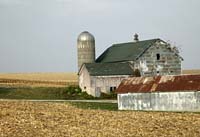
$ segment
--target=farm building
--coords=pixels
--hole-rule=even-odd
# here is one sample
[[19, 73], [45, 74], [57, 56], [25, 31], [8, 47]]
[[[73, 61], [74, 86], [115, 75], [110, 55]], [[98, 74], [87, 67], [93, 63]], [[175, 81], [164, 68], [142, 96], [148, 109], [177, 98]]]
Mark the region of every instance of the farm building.
[[135, 77], [124, 79], [117, 89], [118, 97], [118, 106], [119, 110], [137, 110], [170, 111], [200, 111], [200, 75], [180, 75], [178, 76], [166, 76], [144, 77]]
[[[181, 74], [181, 62], [183, 59], [179, 54], [178, 50], [166, 42], [160, 39], [153, 39], [149, 40], [139, 41], [137, 33], [134, 37], [134, 41], [126, 43], [122, 43], [114, 44], [103, 52], [95, 61], [95, 39], [93, 35], [86, 31], [80, 34], [77, 41], [78, 57], [79, 81], [79, 85], [83, 91], [85, 91], [90, 94], [95, 96], [99, 96], [101, 92], [110, 93], [114, 87], [114, 89], [118, 87], [120, 83], [123, 78], [131, 76], [144, 76], [167, 75], [177, 75]], [[128, 71], [125, 75], [120, 73], [116, 68], [122, 68], [127, 65], [132, 70], [130, 74]], [[108, 85], [116, 80], [111, 79], [111, 76], [119, 79], [115, 82], [117, 83]], [[110, 82], [101, 81], [103, 78], [109, 80], [110, 78]], [[112, 70], [112, 73], [107, 73], [107, 66], [109, 66], [108, 70]], [[95, 76], [94, 78], [93, 69], [95, 70]], [[114, 65], [111, 63], [115, 63]]]
[[131, 75], [133, 75], [133, 71], [129, 63], [84, 63], [79, 72], [79, 84], [80, 88], [84, 91], [87, 91], [87, 93], [96, 97], [99, 97], [101, 92], [105, 93], [109, 93], [115, 90], [117, 90], [116, 89], [123, 79], [128, 77]]

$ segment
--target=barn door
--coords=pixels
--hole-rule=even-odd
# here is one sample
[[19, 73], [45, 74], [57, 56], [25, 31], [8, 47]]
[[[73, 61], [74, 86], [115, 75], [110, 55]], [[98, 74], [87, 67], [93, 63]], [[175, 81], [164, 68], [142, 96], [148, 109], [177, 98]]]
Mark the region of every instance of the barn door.
[[95, 91], [95, 95], [96, 97], [100, 97], [101, 93], [101, 88], [100, 87], [96, 87]]

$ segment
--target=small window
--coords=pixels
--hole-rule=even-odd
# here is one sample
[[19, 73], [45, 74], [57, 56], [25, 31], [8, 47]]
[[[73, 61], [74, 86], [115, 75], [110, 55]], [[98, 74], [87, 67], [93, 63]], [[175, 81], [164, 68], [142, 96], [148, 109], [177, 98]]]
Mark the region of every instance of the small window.
[[161, 72], [157, 71], [157, 75], [158, 74]]
[[84, 87], [84, 91], [86, 88], [87, 87]]
[[117, 90], [116, 89], [116, 87], [110, 87], [110, 92]]
[[110, 87], [110, 91], [115, 91], [117, 88], [118, 87]]
[[156, 54], [157, 60], [160, 60], [160, 54]]

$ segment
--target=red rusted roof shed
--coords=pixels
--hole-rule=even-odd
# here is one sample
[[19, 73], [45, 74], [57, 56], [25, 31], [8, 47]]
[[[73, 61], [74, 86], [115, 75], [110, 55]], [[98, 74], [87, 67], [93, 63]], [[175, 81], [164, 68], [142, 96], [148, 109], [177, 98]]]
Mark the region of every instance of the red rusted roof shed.
[[117, 93], [134, 93], [157, 92], [172, 92], [183, 91], [181, 92], [188, 91], [200, 91], [200, 75], [180, 75], [176, 76], [164, 76], [146, 77], [133, 77], [125, 79], [122, 81], [117, 90]]

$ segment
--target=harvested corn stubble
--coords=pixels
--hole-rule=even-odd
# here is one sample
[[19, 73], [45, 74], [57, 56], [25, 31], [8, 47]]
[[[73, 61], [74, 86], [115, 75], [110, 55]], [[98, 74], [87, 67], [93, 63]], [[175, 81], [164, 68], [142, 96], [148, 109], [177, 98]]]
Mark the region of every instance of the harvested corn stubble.
[[67, 103], [38, 102], [10, 101], [1, 101], [0, 104], [1, 111], [0, 112], [0, 137], [8, 137], [12, 136], [19, 137], [23, 136], [24, 137], [56, 137], [54, 136], [63, 137], [99, 137], [110, 137], [143, 136], [149, 136], [147, 137], [156, 136], [187, 136], [196, 137], [200, 135], [200, 113], [183, 113], [161, 112], [149, 112], [127, 111], [116, 111], [85, 109], [77, 108]]

